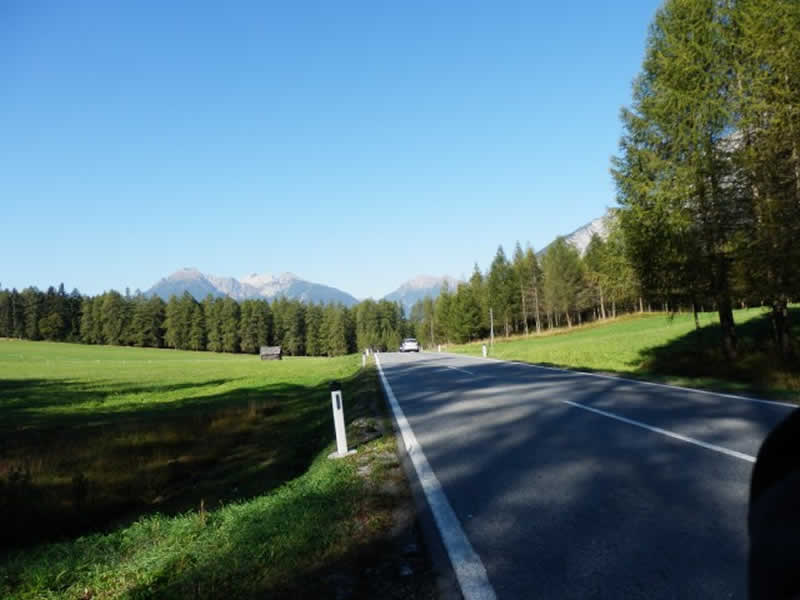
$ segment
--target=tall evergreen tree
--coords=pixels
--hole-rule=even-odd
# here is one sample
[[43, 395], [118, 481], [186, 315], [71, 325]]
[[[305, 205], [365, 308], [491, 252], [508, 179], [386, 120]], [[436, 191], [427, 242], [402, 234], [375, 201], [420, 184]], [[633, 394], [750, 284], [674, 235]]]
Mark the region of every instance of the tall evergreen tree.
[[518, 289], [514, 272], [501, 245], [498, 249], [489, 269], [488, 280], [488, 290], [489, 306], [492, 311], [496, 330], [499, 322], [503, 325], [506, 337], [510, 334], [516, 311], [515, 312], [518, 296]]
[[43, 301], [43, 294], [37, 289], [33, 287], [28, 287], [22, 291], [21, 296], [24, 319], [24, 337], [31, 340], [36, 340], [41, 339], [39, 332], [39, 321], [42, 315]]
[[223, 352], [222, 325], [222, 314], [223, 300], [209, 295], [203, 300], [204, 308], [204, 315], [206, 320], [207, 340], [207, 350], [215, 352]]
[[252, 300], [244, 300], [240, 306], [240, 348], [243, 353], [255, 353], [259, 351], [258, 338], [258, 332], [256, 326], [256, 301]]
[[558, 237], [548, 248], [543, 258], [542, 266], [544, 275], [544, 295], [546, 304], [557, 319], [563, 313], [568, 326], [572, 325], [572, 312], [578, 308], [578, 300], [583, 282], [583, 273], [578, 251], [571, 245], [567, 244], [563, 237]]
[[141, 347], [162, 347], [164, 342], [165, 303], [160, 297], [154, 296], [148, 299], [141, 296], [134, 299], [134, 308], [131, 327], [131, 340], [134, 345]]
[[737, 0], [734, 4], [732, 24], [736, 84], [734, 88], [735, 112], [739, 117], [736, 135], [731, 137], [739, 173], [739, 180], [751, 203], [751, 227], [742, 237], [743, 249], [739, 271], [747, 287], [740, 292], [768, 302], [772, 307], [773, 333], [778, 351], [787, 358], [794, 354], [789, 323], [788, 301], [800, 292], [800, 274], [796, 266], [800, 258], [800, 173], [800, 37], [800, 4], [794, 0]]
[[126, 312], [123, 297], [117, 292], [113, 290], [103, 295], [101, 307], [101, 313], [103, 337], [108, 344], [115, 345], [120, 345], [125, 343], [126, 325]]
[[207, 342], [206, 337], [206, 329], [203, 305], [193, 301], [191, 315], [191, 323], [188, 338], [188, 349], [197, 351], [204, 350]]
[[[306, 320], [306, 353], [311, 356], [321, 356], [325, 354], [326, 346], [322, 329], [324, 314], [322, 306], [313, 303], [308, 306]], [[359, 348], [363, 347], [359, 344]]]
[[737, 340], [732, 311], [731, 286], [731, 264], [734, 257], [737, 224], [747, 220], [746, 207], [738, 188], [729, 184], [735, 180], [730, 136], [735, 124], [731, 101], [733, 83], [730, 3], [716, 0], [667, 0], [657, 13], [650, 30], [642, 72], [634, 85], [633, 109], [622, 111], [625, 134], [621, 143], [621, 157], [615, 159], [613, 173], [616, 180], [626, 239], [635, 268], [648, 289], [670, 294], [676, 289], [689, 288], [691, 295], [711, 295], [718, 310], [725, 354], [730, 360], [736, 357]]
[[221, 320], [222, 350], [226, 352], [231, 352], [235, 353], [240, 351], [239, 324], [240, 312], [238, 303], [233, 299], [226, 296], [222, 302]]
[[13, 337], [13, 325], [12, 306], [11, 293], [6, 290], [0, 290], [0, 337]]

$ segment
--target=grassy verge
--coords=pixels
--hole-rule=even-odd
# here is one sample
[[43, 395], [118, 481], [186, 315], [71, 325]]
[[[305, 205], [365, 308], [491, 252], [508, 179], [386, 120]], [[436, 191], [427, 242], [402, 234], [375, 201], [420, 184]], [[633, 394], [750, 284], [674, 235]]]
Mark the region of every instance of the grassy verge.
[[[409, 497], [399, 465], [374, 368], [359, 370], [360, 358], [300, 359], [263, 363], [254, 357], [0, 341], [0, 403], [2, 436], [0, 504], [5, 549], [0, 556], [0, 598], [64, 598], [369, 597], [432, 597], [433, 584], [421, 554], [397, 551], [398, 526], [407, 538], [413, 526]], [[342, 380], [351, 446], [358, 445], [358, 454], [345, 460], [327, 460], [333, 436], [328, 381]], [[398, 507], [406, 519], [398, 525]], [[419, 576], [408, 579], [409, 568]]]
[[[716, 314], [703, 312], [700, 316], [701, 329], [696, 330], [692, 314], [670, 316], [662, 313], [626, 316], [612, 321], [557, 331], [543, 335], [496, 340], [490, 356], [581, 370], [606, 372], [686, 386], [751, 394], [796, 402], [800, 396], [800, 364], [778, 360], [770, 341], [770, 322], [764, 309], [735, 310], [740, 354], [735, 364], [727, 364], [720, 350], [720, 334]], [[458, 346], [448, 346], [448, 351], [480, 355], [483, 342]], [[792, 309], [793, 337], [800, 337], [800, 309]]]

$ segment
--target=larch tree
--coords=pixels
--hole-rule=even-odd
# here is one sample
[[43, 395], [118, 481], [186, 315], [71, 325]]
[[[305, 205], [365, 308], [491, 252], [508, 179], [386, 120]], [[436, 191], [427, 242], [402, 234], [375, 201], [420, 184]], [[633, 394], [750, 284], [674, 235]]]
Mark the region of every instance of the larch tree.
[[735, 145], [731, 140], [735, 124], [731, 101], [733, 89], [730, 3], [716, 0], [667, 0], [657, 12], [649, 33], [642, 72], [634, 84], [633, 106], [621, 114], [625, 131], [612, 172], [617, 184], [622, 222], [638, 274], [648, 290], [658, 288], [667, 295], [676, 289], [689, 289], [691, 294], [712, 297], [719, 315], [724, 352], [730, 361], [736, 357], [737, 339], [733, 317], [731, 291], [731, 266], [735, 255], [738, 226], [746, 217], [746, 205], [735, 182], [732, 155]]

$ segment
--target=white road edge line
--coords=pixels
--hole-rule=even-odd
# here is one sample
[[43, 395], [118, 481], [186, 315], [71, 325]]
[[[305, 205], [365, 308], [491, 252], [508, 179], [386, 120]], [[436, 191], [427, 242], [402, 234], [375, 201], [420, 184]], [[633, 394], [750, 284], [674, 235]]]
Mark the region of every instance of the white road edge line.
[[383, 387], [386, 393], [405, 446], [416, 472], [457, 578], [464, 600], [496, 600], [496, 595], [489, 581], [484, 565], [472, 547], [437, 478], [426, 458], [403, 412], [383, 371], [377, 352], [375, 360]]
[[696, 439], [630, 419], [608, 412], [581, 404], [566, 400], [561, 400], [561, 402], [571, 406], [579, 408], [613, 419], [673, 438], [724, 454], [752, 463], [756, 462], [756, 457], [736, 451], [712, 444], [707, 443]]
[[687, 387], [629, 378], [620, 376], [599, 374], [547, 366], [515, 360], [509, 360], [487, 357], [483, 357], [464, 354], [451, 354], [455, 356], [495, 362], [567, 373], [577, 376], [581, 376], [621, 381], [676, 390], [680, 390], [695, 393], [741, 400], [761, 404], [786, 407], [796, 409], [798, 405], [786, 402], [765, 400], [751, 397]]

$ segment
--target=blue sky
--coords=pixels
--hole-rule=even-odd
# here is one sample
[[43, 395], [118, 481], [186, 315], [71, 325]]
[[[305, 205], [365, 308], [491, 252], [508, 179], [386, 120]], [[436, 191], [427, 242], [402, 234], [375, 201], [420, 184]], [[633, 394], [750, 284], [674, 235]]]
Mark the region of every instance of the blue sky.
[[380, 297], [417, 274], [468, 276], [475, 261], [484, 269], [501, 243], [509, 254], [517, 240], [538, 248], [600, 215], [615, 201], [608, 169], [620, 135], [619, 108], [630, 102], [631, 83], [641, 64], [647, 28], [660, 2], [652, 0], [537, 2], [114, 2], [44, 2], [21, 0], [0, 5], [0, 195], [2, 207], [0, 282], [4, 288], [65, 284], [91, 294], [107, 289], [144, 288], [184, 265], [222, 276], [291, 271], [306, 279], [340, 287], [358, 297]]

